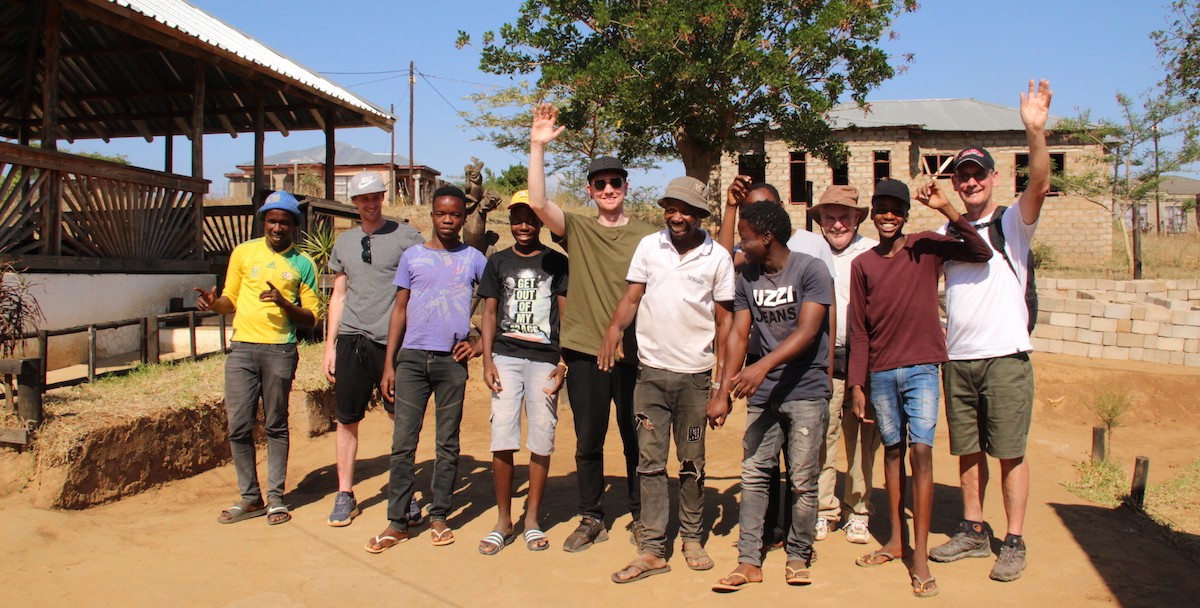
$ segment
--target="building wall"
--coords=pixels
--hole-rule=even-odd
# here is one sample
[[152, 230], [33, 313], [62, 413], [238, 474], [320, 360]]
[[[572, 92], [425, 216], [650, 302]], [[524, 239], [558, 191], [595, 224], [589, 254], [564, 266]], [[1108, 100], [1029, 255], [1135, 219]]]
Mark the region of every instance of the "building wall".
[[[183, 298], [185, 306], [191, 306], [195, 296], [194, 287], [209, 288], [217, 283], [213, 274], [134, 275], [106, 274], [67, 274], [27, 273], [34, 286], [31, 292], [38, 302], [45, 316], [40, 328], [50, 330], [136, 318], [167, 312], [171, 298]], [[48, 368], [52, 370], [88, 361], [87, 332], [69, 335], [50, 338]], [[140, 350], [138, 327], [99, 331], [97, 337], [97, 355], [101, 358]], [[37, 353], [36, 342], [30, 341], [25, 352], [31, 357]]]
[[[923, 171], [921, 159], [925, 155], [953, 155], [969, 145], [982, 145], [993, 155], [999, 175], [994, 197], [1004, 205], [1016, 200], [1016, 154], [1029, 152], [1023, 132], [965, 133], [930, 132], [901, 128], [849, 129], [837, 132], [849, 148], [848, 182], [860, 190], [860, 201], [867, 204], [875, 182], [874, 151], [889, 151], [891, 178], [905, 181], [911, 188], [930, 179]], [[1112, 246], [1112, 220], [1108, 208], [1073, 195], [1052, 195], [1047, 197], [1035, 242], [1053, 249], [1055, 259], [1064, 263], [1092, 263], [1109, 258]], [[791, 190], [790, 146], [778, 139], [768, 139], [757, 149], [748, 144], [745, 151], [766, 156], [765, 179], [778, 188], [786, 200]], [[1080, 171], [1099, 161], [1099, 147], [1067, 143], [1063, 138], [1050, 137], [1050, 153], [1062, 153], [1069, 174]], [[812, 182], [813, 199], [833, 183], [833, 172], [827, 162], [810, 154], [805, 159], [807, 179]], [[933, 229], [945, 222], [942, 216], [914, 201], [907, 232]], [[728, 154], [723, 157], [720, 169], [721, 183], [728, 184], [738, 172], [738, 155]], [[806, 209], [803, 205], [788, 205], [794, 228], [804, 227]], [[949, 179], [941, 182], [952, 202], [961, 210], [961, 203], [951, 190]], [[874, 227], [867, 220], [862, 228], [864, 234], [875, 236]]]

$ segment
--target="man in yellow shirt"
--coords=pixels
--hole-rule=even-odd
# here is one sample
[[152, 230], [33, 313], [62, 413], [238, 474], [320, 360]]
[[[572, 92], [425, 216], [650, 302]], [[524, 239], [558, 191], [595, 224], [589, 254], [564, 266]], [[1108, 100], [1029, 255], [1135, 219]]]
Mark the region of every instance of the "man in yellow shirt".
[[[293, 233], [301, 218], [297, 199], [286, 191], [277, 191], [268, 196], [258, 213], [264, 224], [264, 237], [239, 244], [232, 252], [222, 294], [218, 298], [215, 286], [207, 291], [197, 288], [196, 308], [234, 315], [232, 344], [225, 364], [225, 397], [231, 448], [242, 501], [221, 512], [218, 523], [231, 523], [266, 514], [272, 526], [292, 519], [283, 498], [289, 446], [288, 421], [288, 399], [298, 360], [296, 327], [313, 328], [317, 317], [317, 269], [313, 260], [293, 246]], [[259, 400], [262, 396], [268, 450], [267, 500], [265, 504], [258, 481], [253, 433]]]

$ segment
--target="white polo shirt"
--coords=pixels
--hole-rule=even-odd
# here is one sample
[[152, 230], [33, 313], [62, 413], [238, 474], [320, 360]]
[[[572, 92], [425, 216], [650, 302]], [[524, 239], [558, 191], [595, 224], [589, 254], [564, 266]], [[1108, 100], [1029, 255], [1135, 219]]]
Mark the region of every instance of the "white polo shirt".
[[668, 229], [643, 237], [634, 252], [626, 278], [628, 282], [645, 284], [645, 291], [638, 310], [636, 330], [639, 360], [645, 365], [678, 373], [702, 373], [710, 370], [715, 364], [714, 342], [716, 331], [714, 302], [731, 302], [734, 298], [734, 271], [730, 254], [723, 248], [716, 245], [707, 233], [703, 242], [681, 257], [672, 243]]
[[835, 346], [844, 346], [846, 342], [846, 328], [848, 324], [848, 305], [850, 297], [850, 278], [852, 261], [861, 254], [878, 245], [878, 241], [856, 233], [849, 245], [840, 252], [832, 252], [833, 260], [836, 270], [834, 274], [837, 322]]

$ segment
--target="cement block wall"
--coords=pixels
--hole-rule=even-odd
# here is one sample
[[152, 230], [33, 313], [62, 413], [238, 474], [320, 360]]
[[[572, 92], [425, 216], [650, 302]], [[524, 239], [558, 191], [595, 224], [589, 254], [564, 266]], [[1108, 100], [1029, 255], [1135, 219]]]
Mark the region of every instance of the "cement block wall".
[[1033, 335], [1033, 346], [1037, 351], [1115, 360], [1127, 360], [1176, 365], [1200, 366], [1200, 279], [1122, 281], [1091, 279], [1061, 279], [1039, 278], [1039, 322]]

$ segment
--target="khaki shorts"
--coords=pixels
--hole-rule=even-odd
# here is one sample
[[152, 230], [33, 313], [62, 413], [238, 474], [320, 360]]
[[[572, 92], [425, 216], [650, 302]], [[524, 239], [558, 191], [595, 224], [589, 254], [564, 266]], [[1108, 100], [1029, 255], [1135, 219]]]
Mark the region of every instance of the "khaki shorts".
[[1021, 458], [1025, 454], [1033, 407], [1034, 381], [1031, 363], [1027, 352], [989, 359], [950, 361], [943, 365], [943, 392], [945, 397], [951, 454], [961, 456], [984, 451], [992, 457], [1003, 459]]

